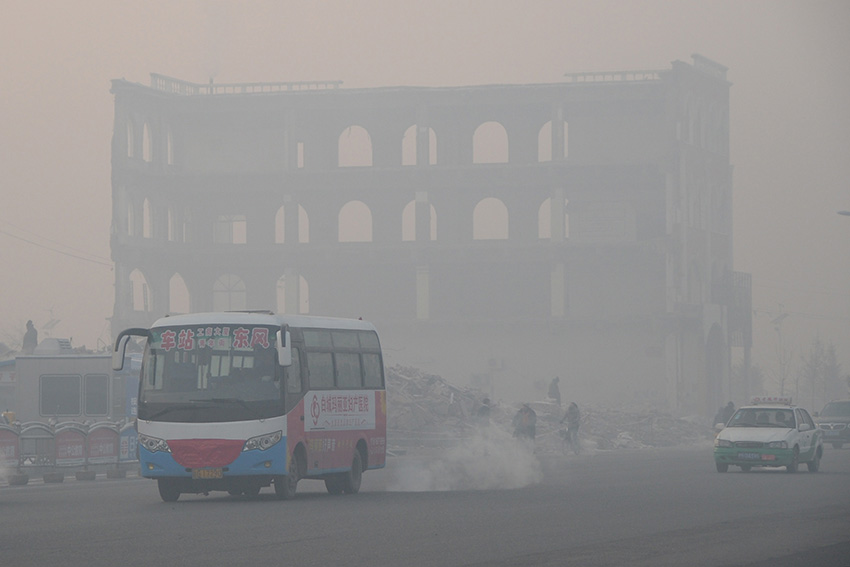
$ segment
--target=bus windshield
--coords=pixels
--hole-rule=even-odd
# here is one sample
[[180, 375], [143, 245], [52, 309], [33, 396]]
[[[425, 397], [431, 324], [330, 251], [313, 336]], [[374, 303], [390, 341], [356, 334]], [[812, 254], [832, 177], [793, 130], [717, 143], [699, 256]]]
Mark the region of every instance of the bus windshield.
[[143, 361], [138, 414], [139, 419], [187, 422], [233, 421], [266, 418], [283, 414], [283, 393], [280, 387], [283, 370], [277, 363], [274, 335], [276, 329], [264, 326], [238, 325], [210, 325], [204, 326], [159, 327], [151, 330], [151, 339], [146, 348]]

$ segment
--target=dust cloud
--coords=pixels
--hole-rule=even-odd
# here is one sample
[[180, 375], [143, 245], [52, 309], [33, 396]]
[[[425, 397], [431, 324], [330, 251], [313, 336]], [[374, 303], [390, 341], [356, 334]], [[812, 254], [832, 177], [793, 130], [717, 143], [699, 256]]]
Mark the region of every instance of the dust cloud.
[[533, 442], [516, 439], [503, 430], [492, 427], [480, 430], [472, 436], [463, 440], [450, 450], [437, 453], [433, 456], [400, 459], [402, 463], [386, 486], [387, 492], [410, 492], [515, 489], [535, 484], [543, 480], [540, 463], [535, 454]]

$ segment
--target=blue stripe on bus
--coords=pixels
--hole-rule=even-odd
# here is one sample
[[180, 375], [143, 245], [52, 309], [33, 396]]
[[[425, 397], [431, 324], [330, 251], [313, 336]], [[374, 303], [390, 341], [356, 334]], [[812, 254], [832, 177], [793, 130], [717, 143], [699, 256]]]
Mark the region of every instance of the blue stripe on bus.
[[[286, 458], [286, 437], [274, 446], [264, 451], [256, 450], [242, 452], [235, 460], [225, 466], [224, 477], [259, 475], [275, 475], [286, 474], [287, 469]], [[141, 475], [147, 478], [172, 477], [192, 477], [191, 470], [177, 463], [171, 453], [159, 452], [153, 453], [140, 446], [139, 451]], [[271, 466], [266, 466], [267, 461]], [[153, 466], [152, 470], [149, 465]]]

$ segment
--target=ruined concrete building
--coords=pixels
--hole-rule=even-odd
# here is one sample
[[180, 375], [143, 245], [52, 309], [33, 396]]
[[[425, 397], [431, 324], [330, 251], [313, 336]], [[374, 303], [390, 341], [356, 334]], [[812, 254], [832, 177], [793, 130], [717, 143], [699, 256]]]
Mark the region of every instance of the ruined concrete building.
[[562, 83], [545, 84], [345, 89], [338, 82], [290, 83], [196, 84], [153, 74], [151, 86], [114, 80], [115, 116], [112, 149], [112, 255], [116, 265], [113, 330], [146, 325], [166, 313], [250, 309], [364, 318], [374, 322], [381, 332], [387, 362], [409, 364], [458, 381], [477, 381], [507, 399], [531, 399], [541, 394], [533, 386], [559, 375], [564, 399], [649, 402], [678, 412], [710, 415], [731, 396], [747, 389], [729, 382], [732, 347], [750, 348], [750, 276], [733, 271], [732, 170], [729, 154], [729, 84], [724, 67], [696, 54], [692, 63], [677, 61], [662, 71], [568, 74]]

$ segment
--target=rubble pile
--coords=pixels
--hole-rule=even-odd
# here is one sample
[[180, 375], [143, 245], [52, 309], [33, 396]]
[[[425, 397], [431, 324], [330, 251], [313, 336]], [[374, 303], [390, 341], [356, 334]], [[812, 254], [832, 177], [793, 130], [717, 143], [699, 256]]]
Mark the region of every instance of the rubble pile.
[[[479, 426], [476, 413], [487, 393], [472, 388], [458, 387], [439, 376], [424, 373], [419, 369], [397, 365], [387, 368], [388, 426], [388, 443], [391, 450], [406, 452], [417, 448], [448, 447], [473, 434]], [[662, 447], [699, 443], [712, 438], [714, 433], [709, 425], [697, 421], [677, 418], [653, 408], [612, 408], [586, 404], [580, 407], [582, 414], [581, 436], [583, 448], [604, 450], [623, 448]], [[563, 452], [565, 448], [560, 433], [566, 426], [560, 422], [566, 411], [551, 400], [529, 402], [537, 415], [536, 440], [536, 452]], [[490, 423], [494, 426], [508, 432], [512, 431], [512, 420], [520, 405], [493, 400], [491, 404]]]

